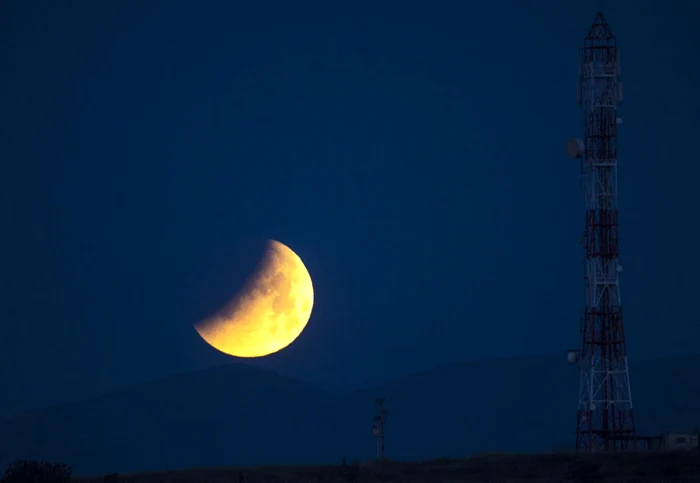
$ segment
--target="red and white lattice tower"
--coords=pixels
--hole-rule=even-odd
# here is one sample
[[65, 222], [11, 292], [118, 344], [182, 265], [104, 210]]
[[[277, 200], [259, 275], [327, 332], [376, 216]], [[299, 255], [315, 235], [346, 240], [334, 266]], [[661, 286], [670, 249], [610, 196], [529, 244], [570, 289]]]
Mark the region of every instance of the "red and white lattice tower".
[[580, 55], [579, 103], [583, 111], [584, 125], [584, 139], [567, 141], [567, 155], [581, 159], [581, 175], [586, 205], [586, 226], [582, 241], [585, 252], [585, 308], [581, 323], [581, 350], [569, 353], [569, 362], [580, 367], [580, 387], [576, 437], [576, 449], [586, 451], [613, 451], [636, 447], [635, 424], [629, 378], [619, 281], [621, 267], [618, 247], [617, 128], [622, 122], [617, 113], [622, 97], [618, 51], [615, 38], [602, 13], [598, 13], [585, 40]]

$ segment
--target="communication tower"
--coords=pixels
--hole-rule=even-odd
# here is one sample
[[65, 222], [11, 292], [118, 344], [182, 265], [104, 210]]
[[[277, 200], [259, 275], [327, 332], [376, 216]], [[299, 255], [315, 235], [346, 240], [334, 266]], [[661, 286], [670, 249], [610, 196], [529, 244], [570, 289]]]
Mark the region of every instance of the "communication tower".
[[576, 437], [576, 449], [586, 451], [613, 451], [636, 447], [636, 434], [620, 296], [619, 275], [622, 270], [618, 251], [617, 128], [623, 122], [616, 113], [622, 101], [619, 56], [616, 40], [603, 15], [599, 11], [585, 39], [580, 55], [580, 78], [578, 88], [578, 100], [583, 112], [584, 140], [572, 139], [567, 141], [566, 152], [569, 157], [580, 159], [581, 177], [586, 203], [585, 230], [581, 241], [585, 251], [584, 275], [585, 283], [585, 307], [581, 322], [581, 350], [569, 351], [568, 362], [580, 368], [580, 382]]
[[384, 459], [384, 426], [387, 418], [388, 412], [384, 407], [384, 398], [375, 399], [375, 403], [377, 408], [377, 414], [375, 415], [372, 430], [372, 434], [377, 438], [377, 457], [380, 461]]

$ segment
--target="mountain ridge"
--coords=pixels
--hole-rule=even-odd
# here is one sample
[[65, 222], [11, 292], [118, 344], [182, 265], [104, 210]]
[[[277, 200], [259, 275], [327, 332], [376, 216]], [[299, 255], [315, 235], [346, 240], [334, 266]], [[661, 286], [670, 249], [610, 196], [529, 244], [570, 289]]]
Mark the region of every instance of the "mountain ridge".
[[[402, 460], [460, 457], [486, 451], [548, 451], [554, 447], [570, 447], [573, 442], [578, 383], [577, 370], [567, 364], [565, 356], [533, 355], [443, 364], [380, 384], [345, 393], [328, 392], [279, 373], [237, 362], [170, 376], [98, 396], [30, 412], [0, 423], [0, 465], [16, 458], [37, 458], [64, 462], [74, 467], [77, 475], [212, 466], [254, 466], [274, 464], [336, 464], [342, 459], [372, 459], [376, 447], [370, 431], [375, 397], [386, 397], [389, 414], [386, 437], [387, 455]], [[689, 429], [700, 425], [700, 405], [696, 404], [700, 388], [700, 355], [631, 362], [632, 395], [640, 404], [636, 414], [640, 433], [656, 432], [665, 429]]]

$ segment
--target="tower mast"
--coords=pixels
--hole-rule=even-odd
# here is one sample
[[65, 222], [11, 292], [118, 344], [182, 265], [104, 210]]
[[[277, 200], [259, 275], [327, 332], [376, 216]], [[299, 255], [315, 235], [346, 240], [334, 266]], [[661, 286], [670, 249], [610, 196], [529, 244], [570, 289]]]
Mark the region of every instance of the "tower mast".
[[388, 411], [384, 407], [384, 398], [379, 398], [375, 400], [377, 412], [374, 418], [372, 433], [377, 438], [377, 460], [384, 460], [384, 429]]
[[585, 307], [581, 322], [581, 348], [579, 354], [568, 361], [578, 363], [580, 371], [580, 384], [576, 436], [576, 449], [586, 451], [614, 451], [636, 446], [634, 416], [630, 386], [619, 282], [619, 275], [622, 269], [619, 258], [618, 238], [617, 127], [622, 121], [616, 114], [622, 100], [620, 76], [619, 53], [614, 36], [603, 15], [599, 11], [585, 39], [580, 55], [580, 75], [578, 99], [583, 112], [584, 126], [584, 140], [568, 140], [566, 153], [581, 160], [581, 177], [586, 203], [585, 229], [582, 241], [585, 253], [584, 271], [585, 287]]

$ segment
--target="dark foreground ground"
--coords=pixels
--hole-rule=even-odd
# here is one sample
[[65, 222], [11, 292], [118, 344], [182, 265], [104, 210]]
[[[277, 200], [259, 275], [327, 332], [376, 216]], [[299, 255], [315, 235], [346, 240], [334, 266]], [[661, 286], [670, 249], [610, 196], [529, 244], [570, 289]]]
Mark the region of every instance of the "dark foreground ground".
[[617, 482], [621, 483], [644, 482], [700, 482], [700, 452], [639, 452], [612, 455], [600, 454], [595, 455], [566, 453], [542, 454], [491, 454], [456, 460], [438, 460], [419, 462], [371, 462], [342, 466], [319, 466], [236, 468], [208, 468], [80, 478], [76, 478], [76, 482], [87, 483], [123, 482], [128, 483], [309, 483], [391, 482], [404, 483], [517, 482]]

